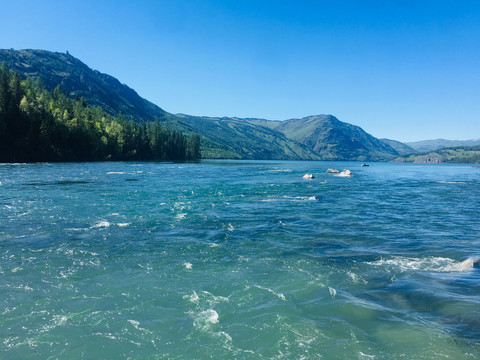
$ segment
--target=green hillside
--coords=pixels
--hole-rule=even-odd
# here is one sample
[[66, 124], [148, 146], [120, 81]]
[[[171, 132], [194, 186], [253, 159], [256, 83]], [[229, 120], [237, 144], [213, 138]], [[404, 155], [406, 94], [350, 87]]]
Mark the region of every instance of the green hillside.
[[382, 160], [392, 158], [399, 155], [393, 148], [367, 133], [360, 127], [339, 121], [337, 118], [331, 115], [318, 115], [299, 119], [293, 119], [280, 122], [276, 122], [275, 130], [282, 132], [286, 137], [304, 145], [318, 154], [324, 159], [329, 160], [356, 160], [360, 161], [371, 160]]
[[30, 77], [42, 80], [49, 92], [59, 84], [71, 98], [83, 97], [90, 107], [100, 106], [109, 115], [140, 124], [157, 120], [165, 127], [187, 134], [197, 133], [201, 138], [201, 153], [203, 158], [259, 159], [349, 160], [384, 160], [393, 158], [401, 154], [393, 148], [370, 135], [357, 126], [342, 122], [330, 115], [320, 115], [282, 121], [272, 121], [261, 119], [249, 119], [202, 117], [178, 114], [171, 114], [139, 96], [136, 92], [113, 77], [91, 69], [79, 60], [67, 53], [59, 53], [40, 50], [0, 50], [0, 63], [5, 61], [9, 68], [19, 72], [23, 78]]
[[58, 85], [68, 94], [72, 97], [84, 97], [90, 106], [100, 106], [109, 114], [115, 116], [121, 113], [125, 119], [140, 122], [169, 119], [169, 114], [154, 104], [140, 97], [135, 91], [111, 76], [92, 69], [76, 58], [69, 54], [60, 53], [41, 50], [0, 50], [0, 63], [5, 62], [10, 69], [19, 72], [24, 78], [29, 77], [33, 79], [41, 78], [46, 88], [51, 91]]
[[50, 92], [46, 90], [41, 81], [35, 81], [29, 77], [22, 81], [18, 72], [10, 71], [4, 61], [0, 66], [0, 162], [66, 162], [70, 161], [149, 160], [159, 161], [168, 160], [197, 160], [200, 156], [200, 137], [193, 134], [186, 138], [181, 132], [168, 130], [157, 121], [137, 123], [114, 117], [104, 112], [102, 108], [88, 106], [84, 98], [71, 99], [63, 91], [60, 85]]
[[480, 145], [476, 146], [456, 147], [442, 149], [432, 152], [412, 155], [407, 157], [401, 157], [394, 160], [396, 162], [428, 163], [457, 163], [476, 164], [480, 164]]
[[388, 145], [397, 151], [398, 154], [402, 156], [417, 153], [418, 151], [406, 144], [395, 140], [388, 139], [382, 138], [383, 139], [379, 139], [379, 140]]
[[[187, 128], [195, 132], [203, 135], [207, 140], [203, 149], [204, 153], [204, 157], [213, 158], [220, 158], [224, 157], [248, 159], [269, 159], [273, 160], [284, 159], [320, 160], [320, 156], [303, 145], [289, 139], [283, 134], [264, 126], [259, 126], [237, 118], [222, 118], [200, 117], [185, 115], [177, 115], [177, 122], [180, 128]], [[219, 152], [219, 146], [222, 146], [225, 152]]]

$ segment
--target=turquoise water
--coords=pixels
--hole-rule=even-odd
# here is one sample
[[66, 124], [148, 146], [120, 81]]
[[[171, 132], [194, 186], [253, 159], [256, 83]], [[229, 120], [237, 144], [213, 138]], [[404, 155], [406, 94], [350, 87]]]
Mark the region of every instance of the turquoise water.
[[[301, 162], [206, 161], [196, 164], [144, 163], [36, 164], [0, 165], [0, 359], [385, 359], [480, 359], [480, 269], [462, 266], [461, 262], [480, 253], [480, 167], [465, 165], [374, 164], [362, 168], [359, 163]], [[350, 169], [354, 175], [347, 179], [326, 173], [327, 168]], [[314, 173], [315, 179], [302, 179], [304, 173]]]

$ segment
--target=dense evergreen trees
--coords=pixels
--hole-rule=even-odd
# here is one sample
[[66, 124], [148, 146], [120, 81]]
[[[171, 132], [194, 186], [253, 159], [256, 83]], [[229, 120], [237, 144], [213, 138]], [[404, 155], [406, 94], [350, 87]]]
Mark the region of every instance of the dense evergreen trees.
[[88, 107], [84, 98], [70, 99], [59, 86], [50, 93], [43, 86], [41, 80], [33, 81], [30, 77], [23, 81], [18, 73], [12, 73], [4, 63], [0, 67], [0, 162], [65, 161], [141, 160], [192, 160], [200, 158], [200, 137], [195, 134], [185, 137], [182, 133], [165, 128], [157, 121], [140, 124], [124, 120], [121, 115], [115, 118], [107, 114], [99, 107]]

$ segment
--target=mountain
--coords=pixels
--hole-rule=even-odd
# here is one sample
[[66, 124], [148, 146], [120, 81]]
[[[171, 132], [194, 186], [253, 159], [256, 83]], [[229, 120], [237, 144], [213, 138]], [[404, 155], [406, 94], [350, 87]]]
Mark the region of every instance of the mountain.
[[154, 104], [140, 97], [134, 90], [119, 82], [116, 78], [92, 69], [68, 53], [59, 53], [42, 50], [0, 50], [0, 63], [5, 62], [10, 69], [18, 72], [24, 77], [41, 78], [47, 89], [52, 90], [60, 84], [64, 91], [72, 97], [84, 97], [90, 106], [100, 106], [108, 113], [115, 116], [121, 113], [129, 120], [140, 122], [168, 119], [169, 114]]
[[398, 141], [384, 138], [380, 139], [379, 140], [393, 148], [393, 149], [397, 151], [398, 154], [402, 156], [417, 153], [417, 150], [406, 144]]
[[[202, 150], [202, 156], [209, 158], [231, 158], [254, 159], [269, 159], [273, 160], [288, 159], [321, 160], [320, 156], [307, 147], [288, 138], [284, 135], [267, 127], [259, 126], [244, 120], [236, 118], [227, 118], [201, 117], [177, 114], [177, 125], [181, 129], [186, 129], [200, 134], [204, 136], [206, 140]], [[219, 143], [222, 148], [220, 151], [219, 147]]]
[[480, 145], [474, 146], [454, 147], [441, 149], [431, 152], [420, 154], [415, 154], [395, 159], [394, 162], [402, 162], [425, 163], [455, 163], [476, 164], [480, 164]]
[[184, 115], [173, 115], [139, 96], [134, 90], [123, 84], [113, 77], [91, 69], [82, 62], [69, 54], [59, 53], [42, 50], [0, 50], [0, 62], [5, 62], [10, 69], [17, 71], [24, 77], [41, 78], [47, 89], [52, 90], [59, 84], [72, 97], [84, 97], [90, 106], [100, 106], [108, 113], [115, 116], [121, 113], [127, 120], [132, 120], [140, 123], [157, 119], [165, 123], [168, 127], [188, 133], [195, 132], [202, 136], [202, 156], [212, 158], [277, 159], [320, 159], [319, 155], [279, 133], [263, 127], [256, 127], [238, 119], [224, 118], [213, 118]]
[[416, 150], [416, 151], [421, 153], [433, 151], [440, 149], [454, 147], [469, 146], [473, 146], [480, 145], [480, 139], [466, 140], [454, 140], [438, 139], [433, 140], [428, 140], [413, 142], [406, 142], [406, 144]]
[[282, 121], [273, 121], [269, 123], [264, 120], [253, 119], [248, 121], [255, 124], [271, 128], [282, 133], [288, 138], [304, 145], [318, 154], [325, 160], [356, 160], [360, 161], [371, 160], [384, 160], [400, 154], [389, 145], [382, 142], [378, 139], [367, 133], [360, 127], [343, 122], [331, 115], [316, 115], [298, 119], [293, 119]]
[[140, 97], [136, 92], [113, 77], [90, 68], [72, 55], [41, 50], [0, 50], [0, 62], [5, 62], [10, 69], [17, 71], [24, 77], [41, 78], [48, 90], [53, 90], [58, 84], [72, 97], [84, 97], [89, 106], [100, 106], [108, 113], [115, 116], [121, 114], [126, 119], [140, 123], [157, 119], [170, 128], [187, 133], [195, 132], [201, 136], [202, 157], [208, 158], [258, 159], [351, 160], [365, 161], [390, 159], [402, 154], [391, 146], [368, 134], [359, 127], [342, 122], [330, 115], [319, 115], [281, 121], [272, 121], [261, 119], [251, 119], [204, 117], [168, 113], [156, 105]]

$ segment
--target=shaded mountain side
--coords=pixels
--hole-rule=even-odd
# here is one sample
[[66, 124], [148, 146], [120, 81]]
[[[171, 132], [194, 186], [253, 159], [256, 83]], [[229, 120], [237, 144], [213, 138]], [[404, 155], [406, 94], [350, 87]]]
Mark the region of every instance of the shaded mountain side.
[[384, 138], [380, 139], [379, 140], [388, 145], [397, 151], [398, 154], [402, 156], [407, 155], [413, 154], [417, 153], [417, 151], [404, 143], [394, 140]]
[[113, 77], [91, 69], [81, 61], [68, 54], [38, 50], [0, 50], [0, 62], [5, 61], [9, 68], [20, 73], [24, 77], [41, 78], [47, 89], [52, 90], [59, 84], [72, 97], [84, 97], [90, 106], [100, 106], [108, 113], [114, 116], [121, 114], [126, 119], [139, 123], [147, 121], [161, 120], [167, 127], [188, 133], [195, 132], [202, 137], [202, 157], [207, 158], [283, 159], [319, 159], [317, 155], [302, 145], [288, 139], [282, 134], [264, 127], [250, 125], [238, 119], [224, 118], [220, 119], [183, 115], [174, 115], [167, 112], [139, 96], [136, 92]]
[[207, 158], [269, 159], [342, 160], [385, 160], [400, 155], [393, 148], [368, 134], [359, 127], [342, 122], [330, 115], [321, 115], [283, 121], [273, 121], [258, 119], [220, 118], [170, 114], [154, 104], [140, 97], [135, 91], [111, 76], [92, 69], [71, 55], [41, 50], [0, 50], [0, 62], [5, 61], [9, 68], [18, 72], [24, 77], [29, 76], [42, 79], [47, 89], [52, 90], [59, 84], [72, 97], [84, 97], [90, 106], [100, 106], [108, 113], [114, 116], [121, 114], [123, 118], [139, 123], [160, 120], [165, 126], [188, 134], [194, 132], [201, 136], [202, 157]]
[[68, 54], [38, 50], [0, 50], [0, 62], [4, 61], [11, 70], [17, 71], [24, 77], [41, 78], [47, 89], [51, 91], [58, 85], [62, 86], [63, 90], [72, 97], [84, 97], [90, 106], [101, 106], [109, 115], [117, 116], [121, 113], [126, 119], [141, 122], [159, 120], [164, 120], [171, 115], [149, 101], [139, 96], [134, 90], [119, 82], [116, 78], [92, 69], [76, 58]]
[[406, 142], [405, 144], [411, 147], [417, 151], [417, 152], [424, 153], [437, 150], [439, 149], [455, 147], [473, 146], [480, 145], [480, 139], [464, 140], [454, 140], [438, 139], [433, 140], [426, 140], [414, 142]]
[[304, 145], [318, 154], [325, 160], [357, 160], [361, 161], [370, 160], [382, 160], [392, 158], [399, 155], [397, 151], [387, 144], [372, 136], [359, 127], [340, 121], [332, 115], [317, 115], [307, 117], [300, 119], [293, 119], [280, 122], [276, 122], [274, 129], [283, 133], [286, 137]]
[[[253, 159], [291, 159], [320, 160], [320, 156], [303, 145], [289, 139], [283, 134], [264, 126], [258, 126], [237, 118], [226, 118], [198, 117], [186, 115], [177, 115], [177, 122], [184, 127], [201, 134], [209, 140], [204, 149], [206, 157], [216, 157], [218, 158], [227, 157], [228, 153], [235, 154], [234, 158]], [[219, 145], [223, 146], [227, 153], [223, 154], [219, 154], [217, 150]]]

